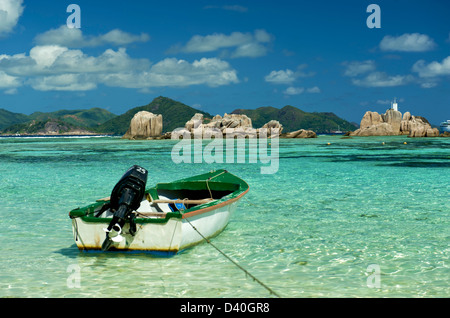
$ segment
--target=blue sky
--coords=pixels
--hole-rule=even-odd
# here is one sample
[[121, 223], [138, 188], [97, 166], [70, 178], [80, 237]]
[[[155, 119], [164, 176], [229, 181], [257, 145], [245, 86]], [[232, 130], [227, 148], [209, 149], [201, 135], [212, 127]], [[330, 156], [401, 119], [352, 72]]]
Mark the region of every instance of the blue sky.
[[[401, 111], [423, 116], [435, 124], [450, 118], [450, 2], [441, 0], [429, 1], [400, 0], [392, 1], [371, 0], [313, 1], [211, 1], [177, 0], [155, 1], [100, 1], [0, 0], [0, 108], [28, 114], [33, 112], [101, 107], [119, 115], [133, 107], [145, 105], [161, 94], [213, 114], [222, 114], [240, 108], [292, 105], [309, 112], [332, 112], [350, 121], [359, 122], [366, 110], [384, 112], [396, 96]], [[381, 28], [368, 28], [366, 21], [371, 12], [365, 12], [369, 4], [377, 4], [381, 10]], [[71, 13], [65, 11], [70, 4], [77, 4], [81, 10], [80, 28], [67, 28], [67, 19]]]

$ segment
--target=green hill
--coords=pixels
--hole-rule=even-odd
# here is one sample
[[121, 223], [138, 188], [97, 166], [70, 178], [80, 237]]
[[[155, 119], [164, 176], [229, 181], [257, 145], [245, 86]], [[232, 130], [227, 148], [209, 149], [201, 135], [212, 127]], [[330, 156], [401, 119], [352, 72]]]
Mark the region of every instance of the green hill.
[[86, 130], [93, 131], [104, 122], [118, 116], [108, 111], [100, 108], [93, 108], [86, 110], [63, 110], [45, 113], [41, 112], [36, 112], [28, 116], [23, 114], [14, 113], [1, 109], [0, 110], [0, 131], [5, 134], [13, 134], [17, 133], [32, 134], [36, 133], [49, 122], [57, 122], [61, 125], [63, 132], [65, 129], [72, 130]]
[[311, 113], [303, 111], [293, 106], [288, 105], [280, 109], [271, 106], [256, 108], [258, 109], [238, 109], [231, 112], [234, 114], [244, 114], [251, 118], [252, 120], [253, 127], [258, 128], [271, 120], [278, 120], [283, 126], [283, 132], [289, 132], [301, 129], [306, 129], [311, 130], [317, 133], [328, 133], [339, 129], [343, 131], [352, 131], [356, 129], [355, 125], [337, 116], [333, 113], [325, 112], [315, 112]]
[[79, 129], [80, 127], [71, 124], [59, 119], [47, 119], [49, 120], [38, 121], [34, 120], [24, 123], [15, 124], [5, 129], [2, 133], [9, 134], [14, 134], [18, 133], [24, 135], [37, 135], [41, 134], [45, 135], [54, 134], [83, 133], [88, 133], [88, 131]]
[[27, 115], [18, 113], [14, 113], [6, 110], [4, 109], [0, 109], [0, 131], [11, 125], [25, 122], [29, 120]]
[[160, 96], [154, 99], [150, 104], [133, 108], [122, 115], [118, 116], [107, 121], [98, 127], [96, 130], [101, 133], [111, 133], [121, 135], [125, 134], [129, 127], [131, 120], [136, 113], [140, 111], [147, 111], [156, 114], [161, 114], [163, 118], [163, 132], [167, 132], [172, 131], [177, 128], [184, 127], [187, 121], [190, 120], [195, 113], [202, 113], [205, 118], [212, 118], [211, 114], [195, 109], [180, 102], [172, 100], [172, 99]]
[[72, 125], [81, 127], [90, 128], [98, 127], [103, 123], [118, 116], [104, 109], [98, 108], [92, 108], [87, 110], [61, 110], [47, 113], [37, 112], [34, 113], [29, 116], [30, 120], [43, 121], [47, 121], [50, 119], [59, 119]]

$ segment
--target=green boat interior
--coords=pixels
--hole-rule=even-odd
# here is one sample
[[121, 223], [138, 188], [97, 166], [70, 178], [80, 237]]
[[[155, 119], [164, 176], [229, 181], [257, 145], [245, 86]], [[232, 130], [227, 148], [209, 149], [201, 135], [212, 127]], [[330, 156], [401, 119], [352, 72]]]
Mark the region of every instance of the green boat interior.
[[199, 182], [189, 182], [189, 184], [181, 182], [182, 183], [161, 183], [156, 186], [156, 189], [158, 196], [164, 196], [173, 199], [183, 199], [196, 200], [208, 198], [219, 199], [239, 189], [238, 185], [233, 183], [213, 182], [197, 181]]
[[[152, 219], [167, 219], [171, 217], [181, 217], [184, 211], [188, 212], [200, 205], [213, 204], [220, 200], [228, 200], [248, 188], [248, 185], [242, 182], [234, 176], [229, 174], [224, 169], [219, 171], [168, 183], [159, 183], [154, 186], [145, 190], [145, 194], [139, 205], [135, 207], [136, 218]], [[83, 217], [83, 220], [93, 222], [106, 221], [113, 216], [113, 212], [109, 209], [110, 201], [110, 197], [100, 199], [95, 203], [86, 207], [73, 210], [69, 213], [71, 217]]]

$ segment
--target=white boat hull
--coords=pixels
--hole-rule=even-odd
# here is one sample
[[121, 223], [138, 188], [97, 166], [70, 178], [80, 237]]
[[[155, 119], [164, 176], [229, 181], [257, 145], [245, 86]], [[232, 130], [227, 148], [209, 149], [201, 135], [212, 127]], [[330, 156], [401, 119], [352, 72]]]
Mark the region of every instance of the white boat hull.
[[[210, 238], [220, 233], [227, 225], [231, 216], [236, 209], [237, 199], [232, 202], [227, 202], [221, 205], [200, 210], [193, 213], [185, 213], [182, 218], [170, 218], [164, 223], [137, 223], [137, 232], [133, 237], [129, 232], [129, 223], [125, 224], [121, 234], [123, 237], [122, 241], [113, 243], [114, 250], [131, 251], [144, 251], [156, 254], [168, 255], [175, 254], [204, 240], [200, 233], [206, 238]], [[104, 229], [108, 226], [108, 223], [102, 222], [87, 222], [80, 218], [73, 218], [72, 223], [73, 233], [77, 247], [81, 250], [101, 250], [103, 241], [105, 240], [106, 234]]]

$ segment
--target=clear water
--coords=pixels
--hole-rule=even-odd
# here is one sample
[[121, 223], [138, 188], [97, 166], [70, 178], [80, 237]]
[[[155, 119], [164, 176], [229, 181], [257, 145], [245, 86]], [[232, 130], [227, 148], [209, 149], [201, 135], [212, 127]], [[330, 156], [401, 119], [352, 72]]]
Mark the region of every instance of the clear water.
[[[261, 163], [206, 164], [173, 164], [170, 153], [176, 141], [129, 141], [113, 138], [0, 138], [0, 297], [274, 297], [205, 242], [171, 258], [157, 258], [144, 254], [114, 253], [82, 253], [75, 247], [68, 211], [107, 195], [129, 166], [139, 164], [150, 171], [149, 184], [174, 180], [215, 169], [224, 168], [246, 180], [251, 190], [241, 201], [226, 230], [212, 240], [214, 244], [282, 297], [450, 297], [449, 245], [450, 241], [449, 205], [450, 181], [450, 138], [375, 137], [342, 139], [338, 136], [320, 136], [316, 139], [280, 140], [280, 156], [278, 173], [263, 176], [260, 172]], [[372, 264], [380, 271], [372, 271]]]

